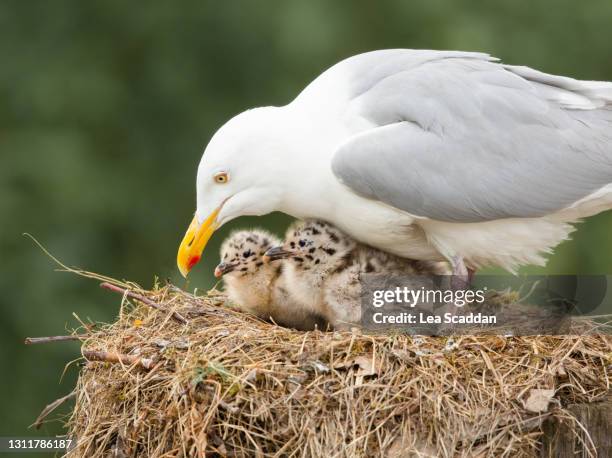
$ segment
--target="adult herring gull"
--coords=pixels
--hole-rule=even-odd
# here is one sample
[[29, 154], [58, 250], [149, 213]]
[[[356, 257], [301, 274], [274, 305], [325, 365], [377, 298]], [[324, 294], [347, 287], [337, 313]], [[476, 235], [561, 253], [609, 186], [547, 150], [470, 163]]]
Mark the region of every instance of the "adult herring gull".
[[544, 255], [567, 237], [578, 219], [612, 208], [612, 82], [583, 81], [544, 73], [527, 67], [507, 65], [484, 53], [400, 49], [369, 52], [343, 60], [320, 75], [286, 106], [256, 108], [237, 115], [217, 131], [206, 148], [197, 172], [197, 211], [179, 248], [177, 262], [183, 276], [195, 265], [214, 230], [240, 215], [263, 215], [277, 210], [299, 218], [316, 218], [330, 222], [363, 243], [410, 259], [451, 261], [455, 272], [494, 264], [511, 271], [524, 264], [544, 264]]

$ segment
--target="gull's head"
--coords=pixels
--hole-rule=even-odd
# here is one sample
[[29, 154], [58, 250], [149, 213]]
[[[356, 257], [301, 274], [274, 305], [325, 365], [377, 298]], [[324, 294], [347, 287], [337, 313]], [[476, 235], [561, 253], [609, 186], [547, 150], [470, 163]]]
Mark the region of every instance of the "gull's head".
[[262, 261], [267, 250], [281, 242], [273, 235], [263, 230], [257, 229], [253, 230], [245, 230], [234, 232], [223, 242], [220, 252], [220, 261], [215, 270], [215, 278], [240, 278], [260, 276], [270, 276], [275, 274], [276, 268]]
[[227, 222], [239, 216], [256, 215], [263, 215], [277, 210], [280, 199], [290, 182], [285, 169], [288, 165], [282, 159], [287, 146], [283, 142], [284, 123], [287, 122], [281, 108], [273, 107], [264, 107], [247, 111], [233, 118], [217, 131], [206, 148], [198, 168], [196, 184], [197, 204], [195, 215], [183, 239], [178, 251], [177, 264], [182, 275], [186, 276], [192, 268], [200, 259], [205, 246], [215, 230]]
[[320, 220], [308, 220], [295, 222], [287, 231], [283, 244], [272, 248], [267, 251], [264, 260], [268, 262], [284, 259], [290, 260], [295, 269], [312, 273], [325, 274], [337, 269], [347, 262], [356, 246], [356, 242], [334, 226]]

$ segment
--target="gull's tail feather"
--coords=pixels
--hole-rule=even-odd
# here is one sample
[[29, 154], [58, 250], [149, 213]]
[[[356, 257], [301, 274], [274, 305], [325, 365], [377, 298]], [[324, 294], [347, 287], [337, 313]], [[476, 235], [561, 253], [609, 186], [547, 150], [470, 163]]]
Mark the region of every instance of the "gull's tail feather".
[[569, 222], [592, 216], [605, 211], [612, 209], [612, 184], [603, 187], [595, 192], [564, 209], [548, 217], [550, 219], [558, 221]]

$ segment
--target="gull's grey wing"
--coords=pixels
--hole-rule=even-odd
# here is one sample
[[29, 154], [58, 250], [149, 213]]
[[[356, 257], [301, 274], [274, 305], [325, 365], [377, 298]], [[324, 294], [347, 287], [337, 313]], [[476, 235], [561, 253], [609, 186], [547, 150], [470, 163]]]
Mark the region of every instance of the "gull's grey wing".
[[406, 68], [381, 59], [379, 66], [374, 62], [356, 76], [348, 113], [373, 127], [354, 136], [341, 145], [333, 157], [332, 168], [338, 179], [358, 194], [381, 201], [415, 215], [444, 221], [473, 222], [512, 217], [538, 217], [562, 209], [612, 182], [612, 83], [580, 81], [546, 74], [524, 67], [503, 66], [482, 55], [430, 58]]

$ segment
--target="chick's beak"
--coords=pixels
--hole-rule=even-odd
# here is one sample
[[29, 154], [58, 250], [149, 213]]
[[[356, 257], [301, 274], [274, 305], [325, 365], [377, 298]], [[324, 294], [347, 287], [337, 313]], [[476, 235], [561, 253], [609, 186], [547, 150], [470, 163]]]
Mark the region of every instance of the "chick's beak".
[[272, 261], [276, 261], [276, 260], [288, 258], [297, 255], [292, 251], [288, 250], [281, 246], [278, 246], [271, 248], [265, 253], [263, 257], [263, 261], [267, 263]]
[[236, 265], [230, 263], [226, 263], [222, 262], [215, 268], [214, 275], [216, 278], [220, 278], [224, 275], [228, 273], [233, 271], [235, 269]]
[[197, 217], [194, 217], [184, 236], [179, 248], [177, 256], [177, 261], [178, 269], [185, 278], [192, 268], [198, 263], [201, 258], [202, 253], [208, 241], [218, 226], [216, 219], [221, 207], [219, 207], [210, 214], [202, 224], [199, 224]]

